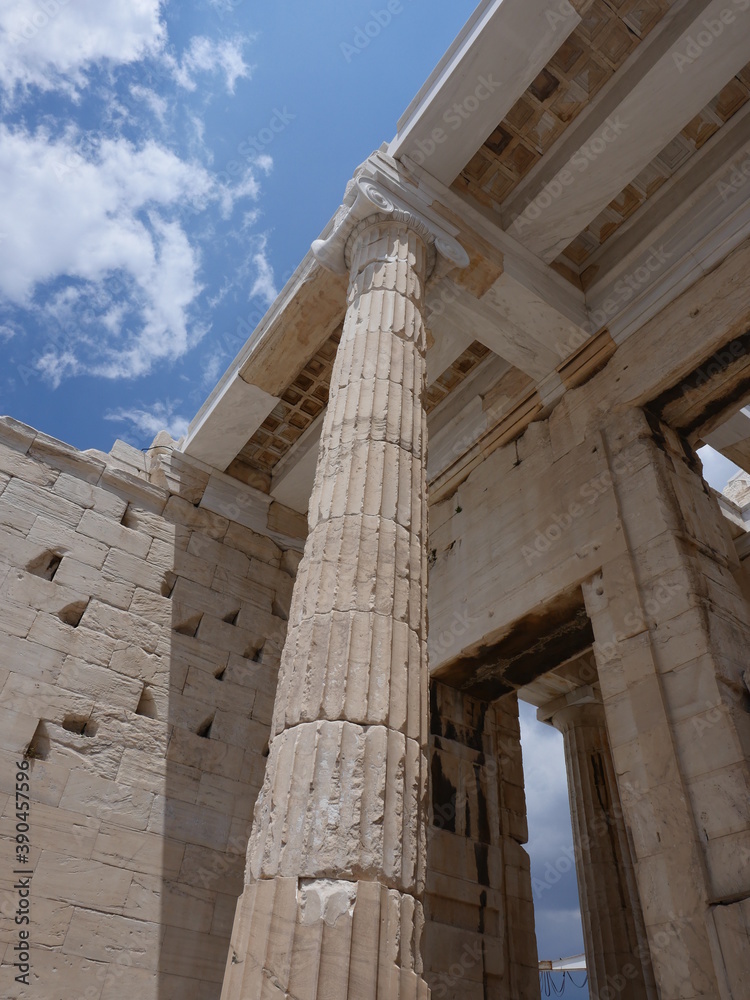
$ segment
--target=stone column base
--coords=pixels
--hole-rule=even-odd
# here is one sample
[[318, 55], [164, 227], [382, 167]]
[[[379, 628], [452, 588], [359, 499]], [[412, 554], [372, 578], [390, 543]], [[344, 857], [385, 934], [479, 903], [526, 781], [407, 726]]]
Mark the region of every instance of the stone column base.
[[423, 926], [422, 906], [412, 897], [376, 883], [321, 879], [276, 878], [248, 884], [238, 905], [221, 999], [254, 1000], [428, 1000], [430, 993], [422, 977], [419, 937]]

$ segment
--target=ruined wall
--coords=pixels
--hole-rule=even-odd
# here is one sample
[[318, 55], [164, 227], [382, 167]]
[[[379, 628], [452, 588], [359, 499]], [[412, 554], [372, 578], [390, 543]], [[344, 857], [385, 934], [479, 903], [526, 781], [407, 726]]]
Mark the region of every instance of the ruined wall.
[[[79, 452], [5, 417], [0, 423], [0, 885], [0, 996], [41, 1000], [114, 1000], [136, 996], [145, 1000], [210, 1000], [219, 996], [236, 899], [242, 888], [245, 849], [255, 796], [261, 784], [286, 615], [305, 528], [303, 520], [249, 487], [185, 460], [164, 441], [148, 457], [119, 443], [110, 456]], [[30, 945], [29, 987], [16, 981], [19, 945]], [[30, 924], [15, 923], [28, 899]], [[15, 870], [32, 873], [28, 898], [23, 879]], [[30, 785], [30, 809], [25, 813], [25, 785], [17, 773]], [[26, 821], [30, 850], [24, 864]]]
[[529, 860], [523, 846], [528, 838], [517, 698], [513, 694], [491, 705], [465, 695], [434, 680], [431, 686], [430, 765], [431, 806], [428, 833], [428, 863], [425, 940], [425, 970], [434, 1000], [533, 1000], [540, 996]]
[[[750, 619], [747, 601], [736, 581], [743, 575], [730, 527], [686, 442], [652, 414], [637, 407], [577, 417], [584, 438], [573, 432], [571, 393], [546, 420], [530, 427], [515, 446], [498, 450], [433, 512], [430, 622], [443, 638], [431, 663], [435, 679], [462, 682], [460, 652], [473, 671], [471, 693], [493, 678], [496, 685], [526, 660], [539, 673], [563, 661], [541, 628], [561, 601], [575, 589], [585, 600], [584, 617], [590, 624], [623, 813], [632, 841], [636, 876], [657, 984], [665, 996], [687, 999], [709, 994], [738, 1000], [747, 993], [748, 913], [750, 894], [750, 772], [750, 703], [746, 675]], [[461, 594], [458, 617], [450, 595]], [[525, 624], [539, 622], [539, 633]]]
[[[625, 458], [637, 467], [627, 482], [614, 484], [626, 552], [606, 562], [584, 592], [596, 639], [594, 646], [613, 756], [625, 813], [631, 830], [636, 869], [656, 978], [663, 995], [685, 998], [716, 994], [736, 1000], [747, 994], [750, 893], [750, 694], [744, 681], [750, 632], [748, 605], [736, 584], [737, 552], [715, 497], [703, 482], [684, 441], [664, 425], [635, 410], [612, 419], [604, 432], [611, 461]], [[674, 960], [681, 949], [685, 959], [682, 965]]]

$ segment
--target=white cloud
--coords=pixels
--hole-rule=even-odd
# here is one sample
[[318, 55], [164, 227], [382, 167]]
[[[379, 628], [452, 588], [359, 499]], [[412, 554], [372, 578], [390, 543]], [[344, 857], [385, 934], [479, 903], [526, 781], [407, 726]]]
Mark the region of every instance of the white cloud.
[[[16, 306], [45, 310], [49, 318], [78, 331], [72, 337], [87, 349], [83, 352], [67, 339], [46, 349], [38, 365], [55, 383], [64, 375], [83, 370], [112, 377], [144, 374], [156, 359], [178, 359], [191, 344], [188, 311], [201, 289], [198, 278], [199, 257], [179, 223], [163, 217], [177, 208], [192, 204], [198, 210], [217, 194], [214, 180], [202, 166], [184, 161], [151, 141], [138, 148], [123, 139], [105, 140], [85, 157], [78, 153], [71, 136], [52, 142], [41, 132], [30, 134], [0, 126], [0, 200], [4, 206], [6, 238], [0, 245], [0, 294]], [[114, 337], [94, 338], [80, 319], [86, 306]], [[124, 343], [121, 336], [126, 304], [140, 315], [137, 334]], [[50, 284], [61, 278], [69, 283], [62, 289], [50, 288]], [[111, 289], [113, 275], [120, 276], [119, 289]]]
[[252, 167], [248, 167], [240, 178], [233, 185], [221, 184], [220, 191], [221, 213], [226, 220], [230, 217], [233, 211], [235, 202], [240, 199], [249, 198], [256, 200], [260, 193], [260, 185]]
[[270, 174], [273, 167], [273, 158], [268, 154], [259, 154], [254, 161], [254, 165], [263, 171], [266, 175]]
[[163, 124], [165, 120], [168, 104], [167, 100], [152, 89], [139, 85], [132, 85], [130, 88], [131, 95], [136, 99], [144, 102], [150, 109], [156, 118]]
[[[570, 842], [571, 834], [566, 772], [562, 736], [555, 729], [537, 722], [534, 709], [522, 702], [520, 709], [523, 759], [530, 832], [530, 846], [539, 857], [549, 858], [558, 856], [561, 847]], [[561, 823], [561, 814], [566, 819]]]
[[10, 92], [18, 85], [25, 87], [34, 85], [46, 90], [62, 87], [72, 91], [84, 84], [86, 71], [95, 63], [126, 64], [160, 53], [165, 43], [166, 29], [161, 17], [161, 0], [130, 0], [126, 3], [101, 0], [48, 0], [38, 5], [22, 0], [4, 0], [0, 12], [0, 83]]
[[138, 148], [122, 138], [104, 140], [84, 158], [70, 137], [50, 142], [42, 131], [32, 134], [0, 126], [0, 198], [4, 207], [6, 238], [0, 245], [0, 291], [16, 304], [28, 300], [34, 286], [63, 273], [97, 281], [107, 272], [121, 267], [144, 279], [154, 256], [154, 242], [138, 213], [149, 206], [184, 204], [204, 205], [213, 190], [213, 179], [201, 166], [185, 162], [151, 141]]
[[174, 360], [184, 355], [206, 332], [202, 325], [190, 331], [188, 321], [188, 309], [202, 289], [197, 280], [198, 263], [197, 254], [190, 245], [186, 235], [178, 224], [165, 222], [157, 214], [152, 214], [153, 241], [151, 259], [145, 262], [144, 273], [138, 277], [145, 294], [142, 312], [144, 325], [126, 348], [111, 347], [101, 362], [90, 365], [90, 371], [94, 374], [110, 378], [134, 377], [148, 373], [156, 360]]
[[204, 389], [210, 390], [214, 387], [222, 370], [223, 360], [223, 352], [221, 353], [212, 353], [206, 360], [202, 371], [201, 380], [201, 384]]
[[105, 413], [105, 420], [130, 424], [132, 430], [139, 441], [146, 439], [149, 443], [162, 430], [167, 430], [173, 439], [177, 440], [187, 434], [189, 419], [174, 412], [176, 407], [180, 405], [180, 401], [165, 400], [156, 402], [150, 406], [137, 406], [129, 408], [122, 408]]
[[[258, 198], [261, 189], [250, 170], [235, 187], [223, 186], [201, 165], [184, 160], [150, 140], [138, 147], [123, 139], [105, 139], [81, 152], [75, 132], [53, 141], [42, 130], [32, 134], [0, 125], [0, 201], [3, 205], [5, 237], [0, 243], [0, 294], [13, 305], [40, 313], [51, 333], [36, 366], [54, 386], [64, 377], [84, 372], [110, 378], [133, 377], [147, 373], [156, 361], [172, 361], [184, 355], [207, 330], [191, 321], [191, 309], [201, 291], [199, 253], [177, 218], [179, 212], [192, 207], [197, 213], [216, 200], [229, 216], [237, 199]], [[263, 240], [253, 259], [256, 274], [252, 292], [271, 301], [276, 294]]]
[[238, 79], [249, 78], [251, 70], [244, 60], [242, 51], [245, 43], [244, 39], [238, 38], [227, 40], [215, 41], [204, 36], [196, 36], [191, 39], [190, 45], [179, 62], [172, 57], [167, 57], [174, 76], [179, 85], [188, 90], [195, 90], [197, 86], [195, 75], [200, 72], [209, 73], [223, 72], [228, 92], [233, 93]]
[[62, 350], [50, 349], [36, 361], [35, 368], [55, 389], [65, 378], [81, 373], [83, 367], [73, 353], [69, 350]]
[[266, 239], [262, 238], [258, 249], [252, 258], [256, 274], [250, 293], [250, 298], [257, 296], [262, 299], [270, 306], [279, 294], [275, 284], [273, 268], [268, 258], [266, 250]]

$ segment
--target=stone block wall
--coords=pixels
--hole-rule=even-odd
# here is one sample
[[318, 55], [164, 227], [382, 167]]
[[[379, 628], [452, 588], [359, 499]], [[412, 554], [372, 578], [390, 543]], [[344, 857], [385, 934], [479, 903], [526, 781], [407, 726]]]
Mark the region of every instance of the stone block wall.
[[430, 769], [431, 806], [428, 833], [427, 896], [425, 910], [425, 970], [434, 1000], [536, 1000], [540, 995], [529, 859], [523, 847], [528, 837], [517, 697], [512, 694], [490, 705], [433, 680], [431, 684]]
[[[219, 997], [236, 900], [242, 889], [245, 850], [255, 797], [262, 782], [278, 665], [293, 582], [305, 535], [304, 520], [252, 488], [186, 459], [161, 435], [147, 456], [118, 442], [110, 454], [82, 453], [5, 417], [0, 425], [0, 996], [39, 1000], [214, 1000]], [[19, 945], [30, 947], [28, 985], [15, 979], [23, 973]], [[15, 920], [29, 898], [29, 925]], [[23, 836], [27, 819], [30, 850], [25, 864]], [[24, 782], [30, 786], [28, 817], [24, 815]], [[25, 878], [31, 873], [29, 897], [21, 893]]]

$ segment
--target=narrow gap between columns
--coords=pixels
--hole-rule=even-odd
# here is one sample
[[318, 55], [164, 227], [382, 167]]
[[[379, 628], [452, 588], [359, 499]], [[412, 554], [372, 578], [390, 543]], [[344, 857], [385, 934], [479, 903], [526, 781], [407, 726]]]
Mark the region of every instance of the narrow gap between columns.
[[[539, 960], [555, 960], [585, 953], [577, 882], [563, 738], [561, 733], [536, 719], [536, 708], [521, 701], [519, 707], [529, 838], [526, 848], [531, 860], [531, 877]], [[585, 1000], [589, 995], [588, 986], [583, 984], [587, 976], [582, 972], [574, 972], [565, 980], [565, 996], [578, 1000]], [[553, 987], [562, 989], [563, 973], [550, 973]]]

